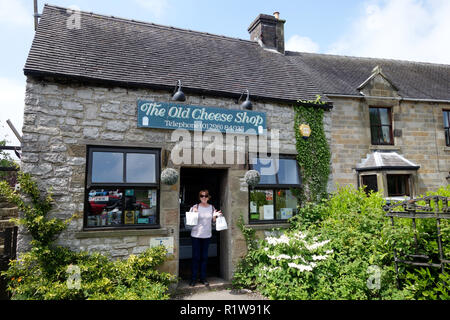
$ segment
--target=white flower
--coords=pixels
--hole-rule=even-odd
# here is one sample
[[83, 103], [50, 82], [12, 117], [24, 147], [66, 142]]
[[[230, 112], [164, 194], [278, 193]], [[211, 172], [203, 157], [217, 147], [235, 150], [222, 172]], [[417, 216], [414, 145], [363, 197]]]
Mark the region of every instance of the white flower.
[[317, 261], [318, 260], [325, 260], [328, 256], [313, 255], [313, 257], [312, 255], [313, 260]]
[[334, 252], [333, 250], [328, 250], [327, 249], [326, 254], [330, 254]]
[[296, 239], [302, 240], [305, 239], [307, 235], [302, 233], [302, 232], [299, 231], [296, 235], [295, 233], [294, 236]]
[[330, 242], [330, 240], [326, 240], [318, 243], [315, 243], [311, 245], [309, 245], [305, 243], [306, 248], [311, 251], [316, 250], [318, 248], [323, 246], [329, 242]]
[[292, 268], [295, 268], [301, 271], [301, 272], [306, 271], [311, 271], [313, 270], [313, 266], [309, 265], [310, 266], [306, 265], [301, 265], [293, 263], [288, 263], [288, 266]]
[[275, 245], [283, 243], [288, 244], [289, 244], [290, 239], [285, 235], [284, 234], [279, 237], [280, 238], [272, 237], [268, 237], [266, 238], [267, 242], [271, 245]]
[[290, 259], [291, 259], [291, 256], [283, 254], [281, 254], [277, 256], [272, 255], [268, 255], [269, 258], [275, 260]]
[[265, 271], [271, 272], [276, 270], [280, 269], [280, 267], [276, 267], [272, 268], [265, 266], [263, 266], [262, 270]]

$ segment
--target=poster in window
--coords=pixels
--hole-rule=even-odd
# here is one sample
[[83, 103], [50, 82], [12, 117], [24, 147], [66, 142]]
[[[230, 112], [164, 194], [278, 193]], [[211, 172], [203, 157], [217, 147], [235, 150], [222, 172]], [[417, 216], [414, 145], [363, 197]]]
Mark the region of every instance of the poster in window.
[[266, 197], [266, 201], [272, 201], [273, 199], [273, 192], [271, 191], [266, 191], [265, 193]]
[[281, 219], [288, 219], [292, 217], [293, 213], [293, 208], [282, 208], [280, 209], [281, 213]]
[[274, 219], [274, 212], [273, 205], [264, 205], [264, 220], [270, 220]]
[[253, 201], [251, 201], [250, 204], [250, 213], [257, 213], [257, 207], [255, 202]]

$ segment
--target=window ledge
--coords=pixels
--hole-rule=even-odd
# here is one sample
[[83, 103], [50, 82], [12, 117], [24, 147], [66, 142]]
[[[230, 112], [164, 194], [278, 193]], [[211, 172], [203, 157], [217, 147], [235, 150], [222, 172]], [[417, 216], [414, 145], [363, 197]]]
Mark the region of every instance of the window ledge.
[[244, 226], [247, 228], [249, 228], [257, 230], [264, 230], [276, 228], [286, 228], [290, 227], [290, 224], [288, 223], [257, 223], [253, 224], [248, 224]]
[[369, 148], [371, 150], [381, 150], [400, 151], [401, 149], [400, 147], [392, 145], [370, 145]]
[[443, 151], [448, 152], [450, 152], [450, 146], [447, 146], [443, 148]]
[[109, 238], [118, 237], [141, 236], [165, 236], [169, 235], [168, 229], [164, 228], [154, 229], [130, 230], [119, 230], [121, 229], [113, 230], [104, 230], [106, 231], [98, 230], [84, 230], [75, 234], [75, 238], [79, 239], [92, 238]]

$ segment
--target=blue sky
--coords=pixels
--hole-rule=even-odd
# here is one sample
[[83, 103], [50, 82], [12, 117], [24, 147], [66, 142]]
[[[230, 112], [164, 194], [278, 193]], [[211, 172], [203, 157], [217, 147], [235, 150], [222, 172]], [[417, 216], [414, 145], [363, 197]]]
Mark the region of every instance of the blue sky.
[[[261, 0], [257, 1], [155, 0], [98, 0], [94, 1], [80, 0], [38, 0], [40, 13], [45, 2], [64, 7], [76, 6], [80, 10], [132, 19], [157, 23], [165, 25], [245, 39], [250, 39], [247, 30], [249, 25], [259, 13], [271, 14], [276, 11], [280, 11], [280, 18], [285, 19], [285, 36], [287, 50], [399, 59], [450, 64], [450, 1], [446, 0], [319, 0], [275, 1]], [[23, 67], [34, 35], [33, 18], [33, 0], [0, 0], [0, 42], [3, 46], [0, 55], [0, 139], [6, 138], [13, 144], [19, 144], [5, 123], [8, 118], [21, 131], [25, 82]]]

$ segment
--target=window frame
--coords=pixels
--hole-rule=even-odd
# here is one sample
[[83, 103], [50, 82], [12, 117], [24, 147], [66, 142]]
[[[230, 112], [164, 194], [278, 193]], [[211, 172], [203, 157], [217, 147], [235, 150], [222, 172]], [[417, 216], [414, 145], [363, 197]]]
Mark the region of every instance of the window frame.
[[[369, 109], [369, 120], [371, 140], [371, 144], [374, 145], [394, 145], [393, 125], [392, 116], [392, 107], [370, 106]], [[388, 109], [389, 125], [384, 124], [376, 125], [372, 124], [370, 113], [372, 109], [377, 110], [377, 115], [380, 120], [380, 124], [381, 122], [380, 109]], [[377, 131], [382, 133], [382, 128], [385, 127], [389, 127], [389, 136], [390, 142], [388, 143], [379, 143], [378, 141], [374, 141], [374, 138], [372, 134], [372, 128], [376, 127]]]
[[[443, 118], [444, 122], [443, 127], [444, 125], [444, 131], [445, 143], [447, 147], [450, 147], [450, 110], [444, 109], [443, 110]], [[447, 118], [447, 122], [448, 126], [446, 128], [445, 123], [445, 118]]]
[[[300, 189], [302, 185], [302, 181], [300, 171], [300, 167], [298, 163], [297, 159], [295, 155], [279, 155], [279, 159], [290, 159], [295, 161], [297, 169], [299, 181], [299, 184], [279, 184], [278, 175], [279, 174], [275, 174], [277, 184], [259, 184], [253, 188], [249, 186], [248, 199], [248, 218], [249, 224], [263, 224], [286, 223], [288, 219], [277, 219], [275, 218], [270, 220], [252, 220], [250, 210], [250, 200], [251, 192], [257, 190], [268, 190], [272, 191], [273, 196], [274, 216], [276, 218], [277, 207], [277, 190], [289, 190], [294, 188]], [[250, 169], [253, 169], [253, 164], [249, 164]], [[256, 158], [264, 158], [256, 154]]]
[[[136, 229], [156, 229], [160, 228], [160, 181], [161, 159], [161, 149], [158, 148], [122, 147], [94, 146], [88, 145], [87, 148], [87, 163], [86, 168], [84, 205], [83, 216], [83, 230], [113, 230]], [[114, 226], [88, 226], [89, 190], [94, 188], [98, 189], [102, 188], [107, 189], [117, 188], [126, 189], [143, 190], [156, 189], [157, 199], [155, 224], [141, 225], [136, 224], [128, 225], [123, 224]], [[123, 153], [123, 177], [126, 182], [126, 169], [127, 153], [155, 154], [155, 183], [134, 183], [130, 182], [114, 183], [104, 183], [92, 182], [92, 175], [93, 153], [95, 152], [100, 152]], [[122, 201], [124, 207], [125, 198], [123, 196]], [[122, 210], [122, 219], [124, 218], [123, 214], [124, 210]]]
[[[364, 187], [365, 186], [366, 188], [364, 189], [367, 195], [370, 191], [377, 192], [379, 192], [378, 179], [378, 174], [376, 173], [371, 173], [369, 174], [361, 174], [360, 177], [360, 185]], [[370, 178], [368, 177], [375, 178], [376, 188], [376, 190], [370, 189], [372, 190], [368, 190], [369, 185], [365, 184], [364, 182], [365, 178]]]
[[[390, 173], [386, 174], [387, 194], [388, 197], [411, 197], [412, 192], [410, 184], [411, 184], [411, 175], [409, 174], [388, 174]], [[405, 183], [405, 194], [389, 194], [389, 180], [390, 176], [392, 177], [394, 176], [396, 180], [396, 191], [398, 191], [399, 187], [398, 189], [399, 184], [397, 182], [399, 181], [400, 177], [403, 178], [403, 182]]]

